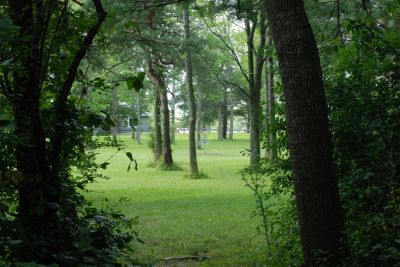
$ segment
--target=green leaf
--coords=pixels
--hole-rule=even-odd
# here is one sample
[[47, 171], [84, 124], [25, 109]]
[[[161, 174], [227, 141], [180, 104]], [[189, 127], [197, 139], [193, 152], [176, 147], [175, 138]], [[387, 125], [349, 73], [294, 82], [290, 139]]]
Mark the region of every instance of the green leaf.
[[133, 76], [127, 79], [126, 82], [127, 86], [129, 90], [134, 89], [138, 92], [139, 91], [143, 88], [143, 82], [145, 77], [145, 73], [144, 72], [140, 72], [135, 76]]

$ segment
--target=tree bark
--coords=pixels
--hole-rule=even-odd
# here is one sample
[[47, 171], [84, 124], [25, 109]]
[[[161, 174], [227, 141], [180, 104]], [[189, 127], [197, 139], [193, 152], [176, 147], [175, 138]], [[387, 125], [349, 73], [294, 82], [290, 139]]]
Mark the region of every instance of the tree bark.
[[195, 130], [196, 126], [196, 110], [192, 74], [193, 76], [192, 64], [191, 51], [189, 47], [189, 42], [191, 38], [190, 34], [189, 13], [189, 3], [185, 3], [183, 13], [184, 27], [186, 46], [185, 64], [186, 70], [186, 75], [187, 89], [189, 104], [189, 148], [190, 170], [190, 177], [195, 178], [199, 176], [198, 170], [196, 148]]
[[223, 140], [223, 109], [223, 104], [220, 102], [218, 106], [218, 140], [221, 141]]
[[[42, 251], [37, 250], [38, 243], [45, 238], [47, 234], [53, 235], [58, 233], [58, 220], [57, 211], [46, 207], [49, 202], [59, 203], [59, 191], [58, 180], [50, 179], [50, 165], [46, 147], [45, 131], [40, 113], [39, 101], [40, 97], [40, 82], [42, 63], [43, 59], [39, 53], [42, 30], [42, 25], [35, 27], [35, 20], [41, 21], [42, 17], [34, 13], [32, 1], [19, 0], [21, 1], [8, 1], [12, 20], [19, 28], [19, 38], [13, 43], [12, 52], [15, 64], [19, 65], [18, 69], [14, 70], [12, 82], [13, 95], [10, 99], [13, 107], [15, 127], [15, 135], [22, 140], [15, 145], [15, 156], [17, 163], [17, 168], [23, 179], [18, 185], [18, 208], [17, 221], [19, 225], [19, 239], [23, 241], [21, 248], [13, 252], [15, 257], [23, 261], [36, 261], [42, 263], [48, 263], [52, 261], [52, 252], [57, 251], [57, 248], [45, 243]], [[48, 190], [51, 186], [56, 186], [52, 192]], [[37, 212], [40, 206], [42, 212]], [[43, 9], [36, 12], [44, 12]]]
[[197, 147], [198, 149], [202, 149], [201, 144], [201, 128], [202, 110], [202, 94], [201, 87], [198, 87], [197, 107], [197, 114], [196, 127], [197, 143]]
[[162, 136], [161, 132], [160, 111], [160, 97], [157, 86], [155, 86], [154, 93], [154, 151], [155, 161], [159, 161], [161, 158], [162, 151], [161, 142], [162, 144], [161, 136]]
[[[273, 55], [268, 55], [266, 62], [266, 80], [265, 78], [266, 84], [265, 86], [266, 90], [266, 140], [265, 157], [270, 160], [274, 160], [277, 156], [276, 136], [276, 132], [273, 126], [275, 121], [275, 116], [274, 107], [275, 103], [274, 84], [274, 72]], [[272, 49], [273, 43], [270, 34], [267, 35], [268, 42], [268, 46]]]
[[169, 111], [168, 104], [167, 91], [163, 80], [162, 85], [162, 87], [160, 87], [160, 98], [161, 102], [162, 120], [162, 148], [163, 164], [167, 166], [171, 166], [173, 163], [172, 152], [170, 138], [170, 128]]
[[137, 121], [136, 130], [136, 134], [135, 138], [137, 142], [137, 144], [141, 144], [141, 131], [140, 127], [141, 121], [141, 109], [140, 94], [141, 93], [137, 92], [136, 97], [136, 109]]
[[230, 119], [229, 124], [229, 140], [233, 140], [234, 123], [234, 106], [233, 101], [230, 101], [230, 108], [229, 121]]
[[[173, 164], [172, 153], [170, 138], [170, 128], [169, 113], [167, 92], [165, 83], [164, 78], [162, 73], [157, 73], [153, 66], [153, 63], [151, 59], [151, 55], [149, 55], [147, 65], [147, 69], [150, 79], [155, 86], [157, 92], [155, 96], [158, 99], [155, 103], [155, 120], [155, 138], [156, 144], [155, 151], [156, 159], [159, 159], [162, 157], [162, 164], [169, 166]], [[159, 154], [157, 158], [158, 149], [160, 149]], [[160, 110], [162, 115], [160, 119]], [[160, 108], [160, 103], [161, 105], [161, 111]], [[157, 118], [158, 122], [156, 122]]]
[[228, 122], [228, 118], [227, 101], [227, 93], [225, 88], [223, 103], [222, 108], [222, 139], [225, 140], [227, 139], [227, 134]]
[[[18, 27], [19, 35], [12, 45], [13, 64], [19, 67], [12, 70], [11, 95], [10, 99], [14, 115], [15, 129], [15, 135], [21, 140], [15, 146], [15, 156], [17, 163], [17, 168], [23, 179], [17, 183], [18, 197], [18, 211], [16, 218], [19, 230], [17, 234], [22, 243], [19, 248], [12, 252], [17, 259], [26, 262], [32, 261], [47, 265], [56, 261], [54, 257], [70, 238], [67, 231], [60, 237], [62, 225], [59, 220], [59, 206], [65, 213], [67, 208], [61, 206], [61, 183], [64, 177], [61, 163], [66, 153], [62, 148], [63, 140], [65, 143], [65, 136], [62, 131], [68, 114], [66, 109], [68, 97], [80, 63], [85, 55], [106, 15], [99, 0], [93, 0], [98, 17], [96, 22], [90, 29], [85, 36], [82, 44], [69, 67], [65, 81], [55, 81], [62, 88], [54, 107], [55, 111], [55, 120], [54, 125], [49, 126], [44, 123], [40, 113], [40, 98], [42, 91], [42, 86], [48, 67], [46, 61], [46, 39], [48, 31], [49, 19], [54, 13], [54, 6], [41, 1], [21, 0], [9, 0], [8, 5], [13, 23]], [[54, 76], [61, 80], [63, 76], [56, 72]], [[46, 144], [49, 139], [51, 144]]]
[[119, 124], [118, 111], [118, 101], [117, 88], [113, 86], [112, 93], [111, 112], [111, 118], [114, 123], [114, 125], [115, 126], [111, 127], [112, 141], [114, 144], [117, 144], [117, 136]]
[[175, 128], [175, 80], [173, 79], [172, 83], [172, 87], [171, 108], [171, 128], [170, 126], [171, 142], [173, 144], [175, 144], [176, 140], [175, 133], [176, 129]]
[[[254, 167], [259, 164], [260, 156], [260, 114], [261, 110], [260, 101], [260, 94], [262, 77], [262, 73], [264, 61], [265, 36], [266, 32], [265, 17], [264, 11], [260, 11], [259, 18], [259, 23], [260, 39], [257, 51], [254, 50], [254, 40], [255, 24], [251, 25], [250, 20], [245, 18], [245, 25], [247, 44], [247, 52], [249, 76], [248, 77], [250, 100], [249, 98], [250, 108], [250, 152], [250, 165]], [[254, 63], [254, 55], [256, 51], [256, 59]]]
[[316, 253], [320, 252], [328, 261], [327, 266], [337, 266], [341, 261], [342, 233], [344, 226], [339, 198], [339, 194], [332, 153], [332, 144], [328, 124], [327, 107], [322, 77], [319, 55], [314, 36], [306, 14], [303, 1], [295, 0], [264, 0], [264, 4], [277, 52], [284, 91], [288, 136], [294, 177], [296, 201], [305, 266], [317, 266], [319, 258]]

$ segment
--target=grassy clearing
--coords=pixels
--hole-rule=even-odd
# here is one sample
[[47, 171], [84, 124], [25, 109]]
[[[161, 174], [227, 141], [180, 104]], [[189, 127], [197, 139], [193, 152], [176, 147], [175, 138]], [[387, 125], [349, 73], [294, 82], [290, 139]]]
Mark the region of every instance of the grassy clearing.
[[[152, 155], [146, 144], [146, 137], [144, 136], [142, 145], [138, 145], [126, 135], [121, 137], [127, 146], [126, 150], [132, 152], [139, 165], [139, 171], [126, 172], [128, 160], [123, 153], [117, 154], [110, 162], [109, 167], [104, 173], [112, 179], [100, 181], [90, 187], [94, 191], [90, 193], [88, 198], [99, 204], [104, 197], [116, 202], [121, 197], [128, 197], [128, 201], [121, 203], [120, 208], [129, 216], [139, 216], [141, 223], [141, 237], [147, 244], [136, 246], [137, 256], [143, 262], [155, 263], [162, 266], [189, 266], [193, 265], [208, 266], [250, 266], [254, 264], [254, 246], [257, 235], [255, 228], [256, 220], [250, 216], [254, 206], [254, 200], [249, 190], [245, 188], [240, 176], [239, 171], [247, 166], [249, 159], [241, 156], [240, 151], [248, 147], [248, 134], [237, 134], [234, 141], [217, 141], [216, 136], [212, 134], [208, 135], [208, 142], [205, 150], [198, 151], [198, 157], [199, 169], [204, 173], [206, 178], [194, 180], [186, 179], [188, 162], [187, 135], [177, 135], [177, 142], [173, 147], [173, 153], [175, 164], [181, 168], [173, 171], [162, 171], [158, 168], [151, 167]], [[168, 257], [191, 256], [208, 256], [212, 258], [204, 263], [187, 262], [176, 262], [168, 263], [161, 260]], [[100, 160], [104, 160], [115, 152], [111, 149], [102, 149], [99, 156]]]

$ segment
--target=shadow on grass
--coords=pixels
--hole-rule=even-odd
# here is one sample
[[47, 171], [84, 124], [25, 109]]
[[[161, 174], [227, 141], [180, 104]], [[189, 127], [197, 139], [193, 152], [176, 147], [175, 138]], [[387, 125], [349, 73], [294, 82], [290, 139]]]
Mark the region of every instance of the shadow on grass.
[[151, 168], [156, 168], [161, 171], [183, 171], [183, 168], [176, 164], [166, 165], [161, 162], [153, 161], [150, 162], [146, 165]]
[[189, 173], [185, 173], [184, 176], [185, 179], [189, 179], [193, 180], [200, 179], [206, 179], [211, 178], [201, 170], [200, 171], [197, 175], [190, 175]]

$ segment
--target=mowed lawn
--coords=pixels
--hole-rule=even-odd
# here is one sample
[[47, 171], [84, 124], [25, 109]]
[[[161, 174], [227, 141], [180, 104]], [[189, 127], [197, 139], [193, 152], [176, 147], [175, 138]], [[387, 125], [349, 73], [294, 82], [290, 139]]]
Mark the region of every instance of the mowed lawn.
[[[249, 134], [236, 134], [233, 141], [216, 141], [216, 134], [208, 134], [206, 148], [198, 151], [198, 159], [199, 169], [208, 176], [202, 179], [194, 180], [187, 179], [188, 167], [188, 156], [187, 135], [179, 134], [176, 142], [173, 146], [173, 155], [175, 163], [183, 169], [179, 171], [164, 171], [150, 166], [152, 161], [152, 151], [148, 148], [146, 135], [142, 136], [142, 144], [139, 145], [127, 135], [120, 136], [127, 147], [125, 151], [130, 151], [138, 162], [138, 171], [127, 172], [128, 159], [122, 151], [111, 159], [108, 168], [104, 173], [112, 178], [105, 180], [101, 180], [89, 187], [92, 191], [87, 196], [98, 206], [105, 197], [116, 202], [122, 197], [127, 197], [128, 201], [123, 202], [118, 207], [129, 217], [139, 217], [140, 223], [140, 237], [145, 241], [144, 245], [134, 244], [137, 258], [142, 262], [149, 263], [159, 266], [254, 266], [254, 249], [258, 234], [256, 230], [257, 218], [251, 217], [251, 213], [254, 208], [254, 200], [249, 189], [245, 187], [239, 171], [248, 165], [249, 158], [241, 156], [240, 151], [249, 148]], [[184, 260], [170, 261], [162, 259], [170, 257], [184, 257], [187, 256], [207, 256], [211, 259], [201, 262]], [[99, 161], [105, 160], [115, 152], [114, 148], [100, 149]]]

